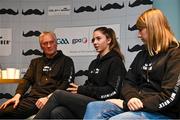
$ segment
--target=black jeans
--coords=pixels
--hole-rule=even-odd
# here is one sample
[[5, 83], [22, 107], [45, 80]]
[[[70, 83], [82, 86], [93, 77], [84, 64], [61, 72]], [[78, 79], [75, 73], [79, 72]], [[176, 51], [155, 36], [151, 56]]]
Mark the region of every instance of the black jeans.
[[63, 90], [56, 90], [49, 99], [47, 103], [45, 105], [36, 115], [34, 119], [50, 119], [48, 118], [54, 119], [52, 118], [61, 119], [82, 119], [84, 115], [86, 108], [87, 104], [92, 101], [95, 101], [96, 99], [83, 95], [70, 93]]
[[36, 107], [35, 103], [37, 100], [37, 98], [32, 98], [34, 97], [25, 96], [27, 97], [22, 98], [19, 103], [17, 107], [14, 110], [13, 105], [15, 104], [8, 105], [5, 109], [1, 110], [0, 111], [0, 119], [24, 119], [32, 115], [37, 113], [40, 110]]

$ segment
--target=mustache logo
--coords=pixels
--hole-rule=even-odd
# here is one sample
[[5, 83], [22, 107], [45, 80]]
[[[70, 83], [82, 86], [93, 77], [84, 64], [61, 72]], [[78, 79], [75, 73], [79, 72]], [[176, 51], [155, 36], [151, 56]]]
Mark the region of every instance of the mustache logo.
[[37, 37], [42, 33], [38, 31], [36, 31], [32, 32], [34, 31], [30, 31], [26, 33], [25, 34], [23, 30], [23, 36], [26, 37], [37, 36]]
[[121, 5], [117, 4], [119, 3], [115, 3], [113, 4], [108, 4], [104, 6], [105, 7], [100, 6], [100, 10], [105, 11], [105, 10], [116, 9], [122, 9], [124, 7], [124, 3]]
[[25, 53], [23, 49], [22, 54], [22, 55], [26, 56], [33, 55], [41, 55], [39, 56], [43, 55], [43, 53], [37, 49], [34, 50], [30, 49], [27, 51]]
[[76, 13], [85, 12], [83, 11], [89, 12], [93, 12], [97, 10], [95, 5], [95, 8], [93, 8], [90, 6], [85, 6], [87, 7], [81, 6], [80, 8], [76, 10], [74, 7], [74, 12]]
[[44, 13], [44, 9], [41, 13], [41, 11], [37, 9], [32, 10], [34, 9], [28, 9], [28, 10], [24, 12], [22, 9], [22, 14], [25, 15], [33, 15], [31, 14], [38, 15], [43, 15]]
[[75, 76], [84, 76], [82, 75], [88, 76], [88, 70], [84, 70], [83, 72], [83, 70], [79, 70], [79, 71], [75, 73]]
[[137, 0], [131, 4], [129, 1], [129, 7], [133, 7], [138, 6], [142, 4], [142, 5], [146, 5], [153, 4], [153, 1], [151, 0]]
[[4, 99], [9, 99], [13, 97], [11, 94], [7, 93], [3, 94], [4, 93], [0, 93], [0, 99], [6, 98]]
[[17, 15], [19, 13], [18, 9], [16, 13], [15, 11], [11, 9], [7, 9], [3, 8], [4, 9], [0, 9], [0, 14], [6, 14], [13, 15]]
[[128, 30], [131, 31], [138, 30], [136, 26], [137, 25], [135, 25], [131, 27], [130, 26], [129, 24], [128, 26]]
[[138, 45], [133, 46], [135, 47], [129, 48], [129, 45], [128, 47], [128, 51], [131, 52], [135, 52], [143, 49], [144, 47], [144, 45], [140, 45], [136, 44]]

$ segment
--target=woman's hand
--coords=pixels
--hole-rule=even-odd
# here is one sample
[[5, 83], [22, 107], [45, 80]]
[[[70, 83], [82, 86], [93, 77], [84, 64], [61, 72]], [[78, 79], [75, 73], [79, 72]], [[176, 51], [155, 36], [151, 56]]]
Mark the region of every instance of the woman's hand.
[[127, 105], [129, 109], [129, 110], [134, 111], [138, 110], [142, 108], [143, 108], [143, 104], [140, 99], [136, 98], [132, 98], [128, 101]]
[[65, 90], [72, 92], [70, 93], [77, 93], [78, 87], [79, 86], [73, 83], [70, 83], [70, 87]]
[[118, 106], [123, 109], [123, 100], [119, 99], [107, 99], [109, 100], [105, 100], [112, 103]]

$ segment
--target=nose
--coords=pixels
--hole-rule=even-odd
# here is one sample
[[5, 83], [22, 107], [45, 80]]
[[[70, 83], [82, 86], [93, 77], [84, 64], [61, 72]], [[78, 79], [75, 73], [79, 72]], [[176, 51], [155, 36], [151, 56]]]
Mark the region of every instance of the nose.
[[48, 41], [47, 47], [50, 47], [51, 45], [50, 41], [49, 43]]
[[95, 40], [94, 38], [93, 44], [96, 44], [97, 42], [96, 38]]

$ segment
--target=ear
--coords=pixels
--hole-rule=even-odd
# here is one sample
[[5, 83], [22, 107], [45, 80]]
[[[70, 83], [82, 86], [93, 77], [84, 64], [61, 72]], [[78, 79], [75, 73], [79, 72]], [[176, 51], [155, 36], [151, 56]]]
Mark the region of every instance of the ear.
[[107, 41], [108, 45], [109, 44], [111, 43], [111, 39], [109, 38]]

